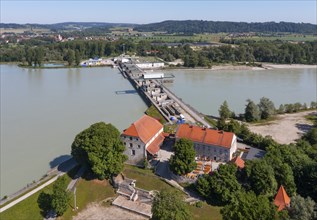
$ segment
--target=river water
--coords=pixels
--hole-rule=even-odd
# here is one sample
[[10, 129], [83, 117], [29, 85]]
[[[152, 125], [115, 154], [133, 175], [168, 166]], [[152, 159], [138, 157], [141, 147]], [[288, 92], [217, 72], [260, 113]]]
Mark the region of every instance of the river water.
[[267, 97], [273, 101], [277, 109], [280, 104], [286, 104], [298, 102], [309, 104], [312, 101], [316, 101], [317, 92], [316, 88], [317, 86], [316, 69], [307, 69], [288, 69], [258, 70], [256, 71], [248, 70], [171, 70], [165, 72], [175, 74], [175, 83], [165, 85], [178, 96], [182, 98], [185, 102], [205, 114], [209, 114], [218, 116], [218, 110], [223, 101], [227, 100], [230, 109], [237, 113], [243, 113], [244, 111], [247, 99], [251, 99], [257, 104], [261, 97]]
[[[55, 69], [41, 69], [37, 70], [20, 68], [14, 65], [1, 65], [1, 183], [1, 197], [13, 193], [32, 181], [40, 178], [50, 167], [67, 158], [70, 153], [70, 147], [75, 135], [95, 122], [103, 121], [113, 124], [121, 131], [141, 116], [147, 107], [137, 93], [133, 93], [133, 88], [129, 82], [120, 75], [118, 69], [104, 68]], [[277, 106], [282, 103], [307, 102], [316, 101], [316, 69], [279, 70], [251, 71], [230, 71], [224, 70], [218, 71], [196, 70], [171, 70], [165, 71], [175, 75], [175, 83], [166, 85], [187, 103], [203, 113], [217, 115], [219, 107], [224, 100], [228, 101], [229, 107], [237, 113], [243, 112], [245, 100], [249, 98], [257, 102], [263, 96], [270, 98]]]

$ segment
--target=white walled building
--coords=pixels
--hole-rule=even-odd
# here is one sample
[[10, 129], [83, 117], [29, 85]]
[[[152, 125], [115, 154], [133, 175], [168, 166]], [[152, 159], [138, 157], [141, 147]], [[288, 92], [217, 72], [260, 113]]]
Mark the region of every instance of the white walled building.
[[163, 130], [163, 126], [158, 120], [146, 115], [144, 115], [130, 126], [129, 128], [125, 129], [121, 135], [121, 139], [125, 146], [125, 153], [128, 157], [127, 163], [135, 165], [143, 165], [144, 159], [148, 158], [149, 155], [155, 157], [160, 149], [160, 145], [164, 142]]
[[235, 134], [231, 132], [227, 132], [216, 130], [203, 128], [186, 124], [181, 124], [178, 128], [176, 134], [176, 140], [181, 138], [185, 138], [194, 141], [194, 147], [197, 157], [203, 157], [209, 160], [214, 160], [219, 161], [226, 162], [230, 161], [233, 157], [233, 153], [235, 153], [237, 149], [237, 139]]

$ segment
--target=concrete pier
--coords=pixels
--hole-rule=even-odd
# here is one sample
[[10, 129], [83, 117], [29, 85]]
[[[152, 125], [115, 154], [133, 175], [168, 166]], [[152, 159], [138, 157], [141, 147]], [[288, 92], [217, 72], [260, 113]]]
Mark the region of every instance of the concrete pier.
[[146, 101], [147, 104], [151, 103], [161, 114], [169, 123], [172, 123], [171, 118], [172, 117], [179, 119], [182, 114], [185, 117], [186, 121], [192, 123], [196, 124], [197, 123], [209, 128], [210, 126], [208, 122], [204, 120], [204, 115], [200, 113], [192, 107], [185, 103], [172, 92], [163, 85], [164, 78], [156, 79], [157, 78], [149, 79], [143, 76], [146, 75], [146, 72], [139, 68], [136, 64], [130, 63], [119, 63], [119, 69], [123, 76], [123, 77], [128, 79], [138, 92], [142, 98]]

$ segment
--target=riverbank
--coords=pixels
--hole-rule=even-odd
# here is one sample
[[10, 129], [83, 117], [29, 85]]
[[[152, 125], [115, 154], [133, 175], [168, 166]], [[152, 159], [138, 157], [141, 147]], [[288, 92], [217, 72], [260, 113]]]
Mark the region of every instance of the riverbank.
[[287, 144], [294, 143], [298, 139], [305, 133], [311, 129], [313, 125], [313, 123], [305, 118], [305, 116], [312, 115], [317, 115], [317, 110], [312, 110], [310, 111], [306, 111], [295, 113], [279, 115], [276, 116], [276, 120], [268, 122], [264, 124], [255, 124], [249, 125], [249, 128], [252, 132], [260, 134], [263, 136], [270, 136], [276, 141], [281, 144]]
[[317, 69], [317, 65], [297, 64], [283, 64], [263, 63], [259, 63], [259, 65], [258, 66], [254, 66], [235, 64], [226, 64], [214, 65], [210, 68], [206, 67], [207, 68], [199, 67], [192, 68], [184, 67], [176, 67], [178, 66], [172, 67], [167, 67], [163, 69], [173, 70], [173, 69], [177, 70], [181, 69], [182, 70], [211, 70], [215, 71], [220, 70], [256, 70], [254, 71], [262, 70], [281, 69], [305, 69], [303, 68], [312, 69]]
[[317, 69], [317, 65], [298, 64], [277, 64], [263, 63], [262, 66], [266, 69], [300, 69], [304, 68]]
[[55, 167], [51, 169], [39, 180], [27, 185], [27, 186], [12, 194], [8, 196], [6, 196], [0, 200], [0, 205], [1, 209], [7, 204], [22, 196], [24, 196], [24, 198], [28, 198], [26, 197], [35, 193], [33, 191], [37, 192], [36, 191], [36, 189], [41, 186], [42, 188], [46, 185], [48, 185], [47, 182], [52, 182], [56, 180], [58, 176], [62, 175], [67, 172], [73, 168], [77, 165], [77, 163], [71, 156], [71, 158], [63, 162]]

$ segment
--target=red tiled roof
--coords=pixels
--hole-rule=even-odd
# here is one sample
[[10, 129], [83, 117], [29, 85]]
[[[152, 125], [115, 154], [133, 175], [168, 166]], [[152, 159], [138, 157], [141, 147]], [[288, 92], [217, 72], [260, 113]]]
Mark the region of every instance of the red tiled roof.
[[243, 169], [245, 165], [245, 163], [243, 159], [242, 159], [238, 156], [234, 157], [231, 161], [233, 163], [238, 167], [241, 169]]
[[164, 140], [164, 136], [161, 134], [157, 136], [155, 140], [153, 140], [153, 142], [148, 146], [146, 150], [151, 154], [153, 155], [158, 154], [156, 153], [160, 150], [160, 146], [161, 144]]
[[227, 148], [231, 148], [231, 146], [234, 135], [233, 133], [209, 129], [205, 129], [197, 126], [191, 126], [187, 124], [181, 124], [178, 128], [176, 135], [177, 138], [186, 138], [191, 140], [195, 142], [199, 142], [212, 145], [219, 146]]
[[276, 196], [274, 200], [274, 203], [277, 207], [278, 205], [278, 211], [280, 211], [284, 209], [285, 207], [290, 205], [290, 199], [285, 190], [283, 186], [281, 185]]
[[123, 135], [129, 136], [138, 137], [142, 140], [143, 143], [148, 143], [153, 136], [163, 128], [163, 126], [160, 122], [150, 116], [144, 115], [142, 117], [132, 124], [131, 125], [130, 127], [123, 131]]

